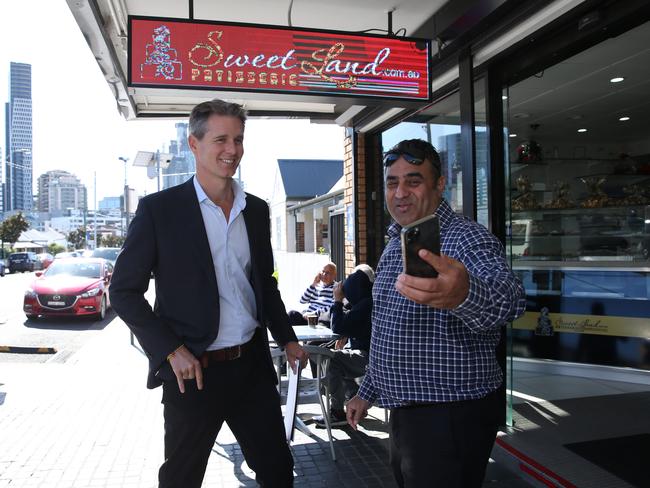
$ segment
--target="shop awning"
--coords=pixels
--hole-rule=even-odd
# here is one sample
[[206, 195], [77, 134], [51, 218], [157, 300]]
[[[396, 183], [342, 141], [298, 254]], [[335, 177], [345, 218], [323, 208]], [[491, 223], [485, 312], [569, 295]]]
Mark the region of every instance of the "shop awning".
[[302, 116], [317, 121], [335, 122], [343, 126], [364, 126], [369, 130], [393, 118], [411, 113], [423, 106], [424, 102], [418, 102], [377, 98], [347, 98], [343, 96], [312, 96], [275, 93], [255, 93], [132, 86], [128, 86], [128, 64], [129, 16], [138, 16], [225, 22], [342, 31], [354, 33], [368, 32], [380, 34], [390, 28], [395, 34], [413, 36], [448, 2], [444, 0], [411, 0], [397, 5], [386, 0], [361, 0], [357, 1], [335, 0], [326, 2], [300, 1], [291, 2], [262, 0], [228, 3], [199, 0], [184, 2], [163, 2], [152, 0], [67, 0], [68, 4], [114, 94], [119, 112], [127, 119], [154, 117], [186, 117], [193, 106], [209, 98], [218, 97], [244, 104], [252, 117], [291, 117]]
[[14, 249], [40, 249], [46, 247], [46, 245], [44, 244], [38, 244], [31, 242], [16, 242], [13, 246]]

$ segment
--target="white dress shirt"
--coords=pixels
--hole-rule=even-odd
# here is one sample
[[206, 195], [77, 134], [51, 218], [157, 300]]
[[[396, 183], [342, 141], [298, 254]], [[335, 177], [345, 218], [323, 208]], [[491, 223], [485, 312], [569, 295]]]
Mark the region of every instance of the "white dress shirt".
[[234, 195], [233, 205], [228, 222], [220, 207], [210, 200], [194, 175], [193, 180], [209, 244], [218, 285], [220, 306], [219, 329], [217, 339], [206, 349], [213, 350], [245, 343], [250, 340], [259, 324], [256, 318], [256, 300], [250, 280], [251, 272], [251, 259], [247, 232], [242, 212], [246, 205], [246, 197], [244, 192], [234, 179], [232, 182]]

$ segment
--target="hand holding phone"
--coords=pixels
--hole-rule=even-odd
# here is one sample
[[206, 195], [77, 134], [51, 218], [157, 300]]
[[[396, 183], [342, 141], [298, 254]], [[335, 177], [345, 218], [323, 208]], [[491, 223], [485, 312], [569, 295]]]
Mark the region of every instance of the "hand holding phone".
[[421, 277], [437, 277], [438, 273], [432, 266], [420, 258], [418, 254], [420, 249], [425, 249], [435, 254], [440, 255], [440, 234], [438, 217], [434, 215], [430, 215], [403, 227], [401, 231], [401, 242], [404, 273], [412, 276]]

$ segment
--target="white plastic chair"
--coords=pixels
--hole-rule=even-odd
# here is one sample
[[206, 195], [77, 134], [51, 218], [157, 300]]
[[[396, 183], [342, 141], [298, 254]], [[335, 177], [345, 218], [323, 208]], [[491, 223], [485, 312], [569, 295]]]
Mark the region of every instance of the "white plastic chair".
[[[329, 361], [334, 355], [332, 351], [327, 348], [309, 345], [304, 345], [303, 349], [310, 354], [310, 359], [314, 360], [316, 364], [316, 378], [309, 378], [301, 377], [299, 386], [297, 402], [300, 404], [309, 403], [313, 403], [317, 399], [320, 406], [322, 415], [325, 421], [332, 459], [336, 462], [336, 457], [331, 429], [330, 418], [330, 404], [329, 389], [324, 381], [329, 363]], [[278, 388], [284, 402], [286, 403], [286, 392], [282, 392], [282, 384], [281, 369], [284, 358], [284, 353], [278, 349], [272, 350], [272, 358], [277, 369], [279, 381]], [[296, 418], [296, 427], [308, 436], [316, 437], [298, 416]]]

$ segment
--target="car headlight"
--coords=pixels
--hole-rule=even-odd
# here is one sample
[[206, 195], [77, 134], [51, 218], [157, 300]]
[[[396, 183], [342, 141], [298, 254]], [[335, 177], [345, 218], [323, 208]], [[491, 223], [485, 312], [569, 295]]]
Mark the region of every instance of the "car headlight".
[[96, 296], [102, 291], [100, 287], [96, 287], [89, 290], [88, 290], [80, 295], [80, 297], [85, 298], [93, 297]]
[[25, 298], [37, 298], [37, 293], [32, 289], [30, 288], [26, 290], [24, 294]]

